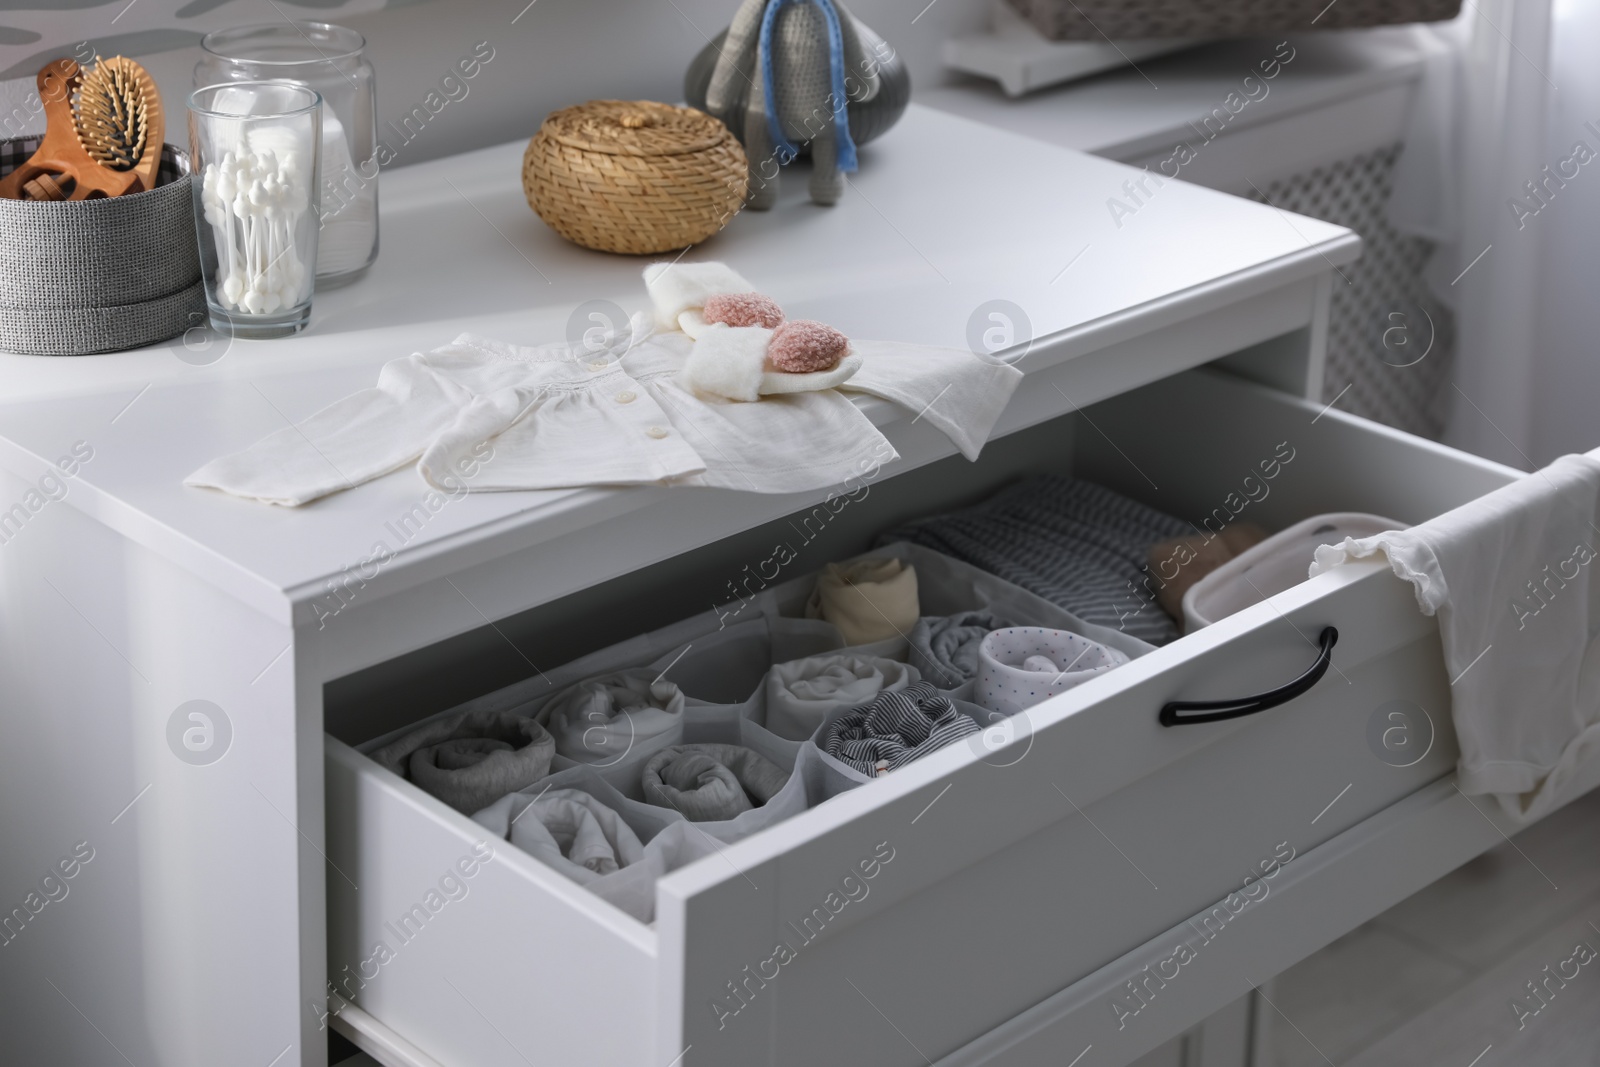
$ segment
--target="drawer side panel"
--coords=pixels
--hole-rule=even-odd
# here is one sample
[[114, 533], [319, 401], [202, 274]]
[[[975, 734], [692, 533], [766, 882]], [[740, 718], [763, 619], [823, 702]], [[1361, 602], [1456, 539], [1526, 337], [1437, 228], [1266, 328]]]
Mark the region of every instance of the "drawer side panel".
[[364, 756], [330, 737], [327, 741], [329, 1012], [337, 1015], [346, 999], [446, 1067], [521, 1067], [546, 1059], [553, 1044], [583, 1033], [584, 1067], [632, 1067], [647, 1060], [648, 1037], [653, 1027], [655, 964], [651, 931], [420, 791], [386, 773]]

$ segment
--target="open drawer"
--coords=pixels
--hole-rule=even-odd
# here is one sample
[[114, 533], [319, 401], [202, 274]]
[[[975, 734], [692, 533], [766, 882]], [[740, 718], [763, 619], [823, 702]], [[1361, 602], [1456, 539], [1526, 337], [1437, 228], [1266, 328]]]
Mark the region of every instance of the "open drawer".
[[[549, 1063], [630, 1067], [810, 1067], [817, 1064], [1108, 1064], [1126, 1063], [1491, 843], [1429, 832], [1442, 809], [1463, 802], [1447, 779], [1456, 755], [1437, 628], [1385, 568], [1363, 565], [1320, 576], [1020, 714], [1008, 739], [956, 744], [669, 875], [658, 884], [657, 923], [644, 926], [478, 826], [329, 737], [327, 812], [330, 1007], [334, 1024], [391, 1064], [496, 1067]], [[1053, 470], [1093, 480], [1198, 524], [1220, 507], [1274, 529], [1319, 512], [1365, 511], [1419, 522], [1503, 484], [1516, 472], [1212, 371], [1182, 374], [993, 442], [978, 465], [944, 461], [887, 481], [848, 512], [853, 552], [917, 507], [927, 513], [976, 497], [1027, 471]], [[1337, 628], [1331, 669], [1303, 696], [1245, 719], [1163, 728], [1156, 715], [1166, 701], [1234, 697], [1273, 689], [1305, 673], [1318, 655], [1318, 634]], [[748, 558], [728, 549], [730, 574]], [[668, 584], [673, 562], [651, 568]]]

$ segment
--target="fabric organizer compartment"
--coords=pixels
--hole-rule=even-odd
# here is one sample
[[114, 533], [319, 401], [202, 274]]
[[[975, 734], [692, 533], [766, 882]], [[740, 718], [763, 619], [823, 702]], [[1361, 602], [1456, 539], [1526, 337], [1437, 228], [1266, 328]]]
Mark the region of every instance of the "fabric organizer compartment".
[[[678, 744], [741, 744], [737, 725], [746, 704], [756, 698], [773, 663], [837, 649], [843, 642], [834, 626], [815, 620], [795, 620], [766, 615], [719, 629], [710, 626], [715, 613], [707, 613], [594, 653], [552, 674], [552, 679], [599, 667], [649, 651], [658, 653], [647, 664], [629, 670], [678, 689], [683, 695], [683, 720], [675, 729], [633, 745], [615, 757], [589, 761], [597, 775], [634, 802], [645, 800], [640, 775], [645, 764], [661, 750]], [[577, 762], [558, 752], [551, 766], [558, 772]], [[530, 704], [534, 715], [560, 696], [556, 694]]]
[[[651, 668], [684, 691], [686, 721], [722, 712], [702, 709], [719, 705], [744, 705], [744, 714], [767, 729], [763, 680], [771, 666], [832, 652], [872, 655], [871, 645], [846, 648], [836, 629], [824, 621], [804, 618], [805, 605], [816, 580], [815, 571], [762, 589], [749, 596], [605, 647], [557, 667], [363, 743], [357, 749], [368, 754], [435, 719], [464, 712], [510, 712], [535, 718], [552, 697], [576, 683], [622, 670]], [[1136, 659], [1154, 646], [1113, 628], [1084, 621], [1050, 601], [975, 566], [910, 542], [893, 542], [842, 562], [881, 558], [899, 559], [917, 570], [921, 614], [934, 617], [981, 609], [1016, 624], [1071, 631]], [[556, 772], [575, 764], [558, 754], [551, 765]], [[970, 685], [950, 690], [964, 700], [970, 696]], [[616, 774], [602, 774], [616, 785]]]
[[502, 796], [548, 776], [555, 753], [555, 742], [546, 729], [533, 719], [513, 711], [463, 709], [448, 712], [399, 731], [368, 752], [372, 759], [391, 773], [408, 780], [462, 813], [469, 815]]
[[[703, 658], [723, 647], [746, 655], [762, 647], [778, 659], [799, 658], [840, 647], [843, 641], [832, 627], [815, 620], [781, 618], [775, 611], [758, 612], [737, 623], [719, 625], [719, 615], [714, 609], [595, 650], [550, 670], [542, 672], [357, 745], [358, 750], [367, 753], [436, 718], [464, 711], [511, 711], [533, 717], [551, 697], [575, 683], [617, 671], [655, 666], [657, 673], [677, 659], [670, 675], [691, 703], [739, 703], [750, 695], [728, 699], [716, 674], [720, 668]], [[758, 682], [769, 664], [764, 664], [755, 676]]]
[[858, 650], [842, 650], [776, 664], [767, 673], [761, 690], [752, 699], [746, 715], [778, 736], [794, 740], [807, 740], [836, 707], [866, 703], [882, 692], [900, 689], [920, 679], [914, 666], [888, 658], [868, 655]]
[[[717, 840], [731, 843], [801, 812], [860, 783], [861, 779], [839, 773], [814, 751], [807, 752], [806, 740], [781, 737], [768, 729], [762, 720], [771, 665], [763, 667], [745, 701], [714, 702], [686, 696], [682, 720], [677, 728], [617, 760], [584, 765], [557, 755], [552, 762], [552, 778], [581, 768], [606, 785], [628, 810], [670, 811], [673, 820], [684, 816], [649, 801], [642, 780], [646, 768], [658, 755], [675, 746], [712, 745], [735, 746], [749, 750], [790, 774], [784, 785], [765, 802], [727, 819], [697, 822], [695, 826]], [[713, 632], [689, 645], [700, 653], [683, 681], [698, 694], [718, 663], [730, 664], [733, 682], [719, 681], [726, 689], [741, 690], [754, 665], [775, 652], [818, 650], [820, 655], [835, 654], [840, 639], [831, 626], [813, 621], [763, 617]], [[674, 678], [690, 657], [678, 649], [659, 658], [640, 671]]]
[[980, 665], [973, 682], [972, 699], [988, 711], [1009, 716], [1076, 686], [1101, 673], [1128, 662], [1124, 655], [1069, 632], [1035, 627], [1013, 627], [994, 630], [983, 639], [979, 648]]
[[629, 801], [588, 767], [576, 766], [549, 776], [533, 785], [503, 797], [470, 817], [477, 823], [641, 921], [654, 921], [656, 881], [663, 875], [714, 852], [718, 842], [694, 830], [677, 812]]
[[[860, 783], [839, 773], [819, 758], [821, 754], [812, 745], [780, 738], [744, 715], [744, 705], [729, 705], [718, 708], [701, 708], [702, 715], [685, 725], [684, 745], [735, 745], [754, 752], [790, 774], [782, 787], [767, 801], [728, 819], [694, 822], [697, 828], [720, 842], [733, 843], [804, 811]], [[657, 811], [672, 811], [629, 797], [628, 805], [648, 806]], [[673, 817], [689, 821], [681, 814], [672, 810]]]
[[581, 680], [534, 704], [531, 714], [547, 722], [556, 742], [556, 753], [551, 763], [553, 772], [577, 766], [587, 766], [627, 795], [640, 796], [637, 780], [640, 767], [661, 750], [682, 742], [684, 725], [690, 701], [674, 683], [665, 680], [657, 663], [610, 672]]
[[[1154, 644], [1165, 644], [1179, 637], [1177, 622], [1157, 605], [1148, 568], [1148, 554], [1152, 544], [1200, 532], [1194, 525], [1091, 481], [1049, 473], [1016, 481], [974, 505], [913, 520], [883, 534], [879, 543], [911, 541], [969, 562], [1048, 598], [1072, 614]], [[1073, 626], [1056, 626], [1088, 635], [1103, 644], [1109, 643]]]
[[[916, 570], [921, 617], [948, 616], [967, 611], [985, 611], [1016, 624], [1069, 631], [1123, 653], [1133, 660], [1153, 650], [1154, 645], [1114, 627], [1087, 621], [1072, 612], [997, 575], [923, 545], [905, 541], [893, 541], [841, 562], [848, 564], [867, 559], [890, 558], [904, 561]], [[790, 619], [803, 617], [813, 575], [766, 589], [753, 600]], [[850, 648], [865, 654], [880, 654], [878, 644]]]
[[822, 620], [793, 619], [767, 614], [760, 618], [734, 624], [688, 641], [665, 667], [673, 681], [692, 699], [721, 704], [741, 703], [751, 698], [761, 687], [771, 666], [838, 650], [844, 645], [837, 628]]
[[[827, 749], [827, 741], [830, 733], [840, 720], [860, 712], [863, 706], [838, 706], [824, 721], [808, 741], [806, 747], [823, 770], [825, 786], [833, 789], [829, 796], [860, 786], [893, 771], [894, 767], [885, 767], [870, 775]], [[924, 695], [938, 701], [947, 701], [956, 714], [958, 729], [944, 728], [949, 739], [931, 745], [905, 762], [912, 762], [939, 749], [963, 740], [979, 745], [983, 744], [982, 735], [986, 725], [1011, 717], [990, 712], [967, 700], [954, 696], [949, 692], [930, 688], [926, 682], [897, 692]], [[970, 728], [958, 722], [963, 717], [972, 722]], [[876, 701], [865, 707], [875, 707], [880, 703]]]
[[[639, 843], [615, 844], [617, 858], [626, 853], [631, 861], [601, 873], [567, 859], [555, 834], [529, 826], [521, 833], [529, 852], [637, 917], [653, 915], [655, 879], [707, 853], [705, 849], [742, 839], [870, 781], [872, 777], [823, 751], [818, 738], [839, 717], [881, 696], [921, 682], [921, 673], [906, 662], [908, 640], [893, 638], [897, 658], [871, 656], [882, 644], [846, 648], [840, 631], [828, 621], [802, 618], [820, 570], [765, 589], [755, 595], [620, 642], [360, 745], [369, 757], [402, 738], [456, 719], [537, 720], [557, 739], [548, 775], [467, 814], [492, 829], [505, 822], [504, 838], [518, 844], [515, 819], [536, 820], [552, 806], [585, 823], [591, 844], [602, 818], [577, 809], [589, 803], [570, 797], [557, 806], [534, 803], [547, 790], [577, 789], [614, 812]], [[844, 561], [894, 560], [916, 571], [918, 609], [924, 617], [983, 612], [1014, 623], [1068, 630], [1134, 659], [1153, 647], [1116, 630], [1083, 622], [1071, 613], [992, 574], [924, 547], [902, 541]], [[692, 822], [677, 810], [650, 803], [642, 781], [646, 767], [671, 748], [690, 745], [731, 745], [746, 749], [789, 774], [783, 785], [762, 802], [723, 819]], [[972, 704], [973, 680], [935, 693], [976, 726], [964, 734], [975, 744], [1010, 716]], [[828, 701], [826, 683], [797, 700], [794, 682], [819, 679], [802, 664], [850, 663], [852, 670], [831, 680], [841, 698]], [[622, 705], [631, 703], [660, 728], [631, 733]], [[580, 738], [586, 750], [573, 759], [573, 738]], [[565, 847], [583, 849], [575, 835]], [[658, 711], [678, 721], [662, 723]]]

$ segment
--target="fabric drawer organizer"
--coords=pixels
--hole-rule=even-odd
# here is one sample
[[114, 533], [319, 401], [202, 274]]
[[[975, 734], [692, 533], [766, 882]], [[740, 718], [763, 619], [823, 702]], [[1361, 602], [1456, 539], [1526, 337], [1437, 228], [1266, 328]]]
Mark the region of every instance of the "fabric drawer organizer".
[[[837, 719], [884, 692], [903, 691], [920, 673], [902, 661], [909, 652], [905, 639], [848, 648], [832, 623], [801, 617], [817, 576], [814, 572], [773, 586], [751, 597], [604, 648], [554, 669], [361, 744], [367, 756], [409, 734], [457, 715], [485, 720], [536, 715], [579, 683], [621, 677], [638, 679], [636, 686], [667, 682], [682, 694], [680, 720], [666, 729], [578, 759], [556, 754], [548, 775], [470, 815], [482, 826], [546, 862], [640, 921], [654, 920], [654, 881], [662, 875], [871, 780], [867, 773], [821, 750], [820, 737]], [[1070, 612], [983, 570], [919, 545], [890, 543], [855, 559], [898, 560], [916, 570], [920, 610], [923, 617], [978, 612], [1019, 625], [1071, 631], [1131, 659], [1154, 647], [1119, 630], [1082, 621]], [[739, 746], [786, 773], [786, 782], [763, 803], [723, 818], [691, 822], [675, 810], [648, 802], [641, 779], [645, 767], [680, 746]], [[972, 704], [974, 679], [935, 693], [982, 731], [1010, 717]], [[843, 653], [847, 667], [825, 675], [807, 664], [838, 663], [835, 653]], [[565, 727], [551, 718], [551, 731], [559, 736]]]

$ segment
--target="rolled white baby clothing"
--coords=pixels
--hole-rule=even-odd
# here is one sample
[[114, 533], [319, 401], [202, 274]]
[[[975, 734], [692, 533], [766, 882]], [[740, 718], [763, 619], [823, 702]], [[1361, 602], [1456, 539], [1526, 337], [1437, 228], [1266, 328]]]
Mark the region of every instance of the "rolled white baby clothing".
[[1036, 627], [1017, 627], [995, 630], [984, 638], [979, 649], [979, 663], [974, 699], [984, 709], [1010, 715], [1023, 710], [1070, 689], [1111, 668], [1129, 662], [1128, 655], [1068, 631]]
[[883, 692], [900, 690], [921, 679], [915, 667], [893, 660], [854, 653], [834, 652], [778, 664], [771, 668], [765, 682], [765, 727], [778, 737], [790, 740], [808, 740], [833, 710], [869, 703]]

